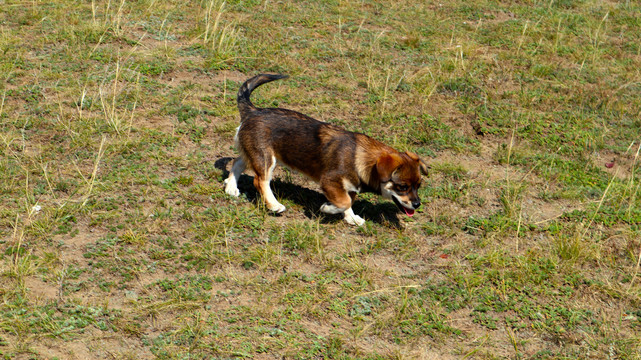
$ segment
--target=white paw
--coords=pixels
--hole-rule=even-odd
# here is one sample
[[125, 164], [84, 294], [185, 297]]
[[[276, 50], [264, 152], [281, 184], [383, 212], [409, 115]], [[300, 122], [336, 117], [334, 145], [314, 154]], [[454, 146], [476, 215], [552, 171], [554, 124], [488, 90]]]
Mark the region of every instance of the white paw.
[[277, 204], [269, 205], [268, 204], [268, 209], [273, 212], [277, 213], [281, 213], [285, 211], [286, 209], [287, 208], [283, 205], [279, 203], [275, 203]]
[[225, 188], [225, 192], [229, 195], [231, 196], [238, 197], [240, 194], [239, 190], [236, 185], [236, 181], [230, 181], [230, 179], [229, 178], [224, 181], [224, 184], [226, 184]]
[[365, 220], [361, 217], [357, 215], [353, 214], [355, 215], [345, 216], [344, 220], [349, 224], [355, 226], [362, 226], [365, 222]]
[[337, 207], [329, 202], [325, 202], [320, 208], [320, 211], [324, 213], [331, 214], [337, 214], [342, 213], [346, 210], [337, 208]]
[[238, 189], [236, 188], [226, 188], [226, 190], [225, 190], [228, 195], [235, 197], [239, 197], [240, 193]]

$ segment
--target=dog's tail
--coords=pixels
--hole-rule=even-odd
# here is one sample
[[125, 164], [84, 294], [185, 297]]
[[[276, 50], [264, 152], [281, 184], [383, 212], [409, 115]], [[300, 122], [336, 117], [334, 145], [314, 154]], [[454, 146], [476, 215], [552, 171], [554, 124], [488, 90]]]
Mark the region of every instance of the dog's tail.
[[260, 74], [246, 81], [240, 88], [237, 97], [237, 102], [239, 110], [241, 114], [245, 113], [256, 108], [250, 100], [250, 96], [253, 90], [259, 86], [265, 83], [280, 79], [287, 78], [287, 75], [275, 74]]

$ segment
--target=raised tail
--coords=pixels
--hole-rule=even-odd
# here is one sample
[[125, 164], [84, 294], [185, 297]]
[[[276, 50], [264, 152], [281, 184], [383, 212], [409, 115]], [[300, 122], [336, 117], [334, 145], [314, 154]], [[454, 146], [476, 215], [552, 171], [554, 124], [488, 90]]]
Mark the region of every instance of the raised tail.
[[[287, 75], [275, 74], [260, 74], [244, 82], [239, 90], [237, 97], [237, 102], [239, 110], [242, 114], [257, 108], [250, 102], [250, 96], [253, 90], [259, 86], [265, 83], [280, 79], [287, 78]], [[241, 120], [242, 122], [242, 115]]]

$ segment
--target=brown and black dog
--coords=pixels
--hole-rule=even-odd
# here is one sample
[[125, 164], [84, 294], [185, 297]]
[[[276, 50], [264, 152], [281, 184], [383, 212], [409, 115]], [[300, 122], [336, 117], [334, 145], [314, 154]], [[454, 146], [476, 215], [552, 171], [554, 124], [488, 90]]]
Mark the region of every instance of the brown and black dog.
[[421, 173], [427, 175], [427, 165], [413, 152], [402, 153], [364, 134], [347, 131], [334, 125], [316, 120], [298, 112], [277, 108], [257, 108], [250, 101], [251, 92], [261, 84], [288, 77], [283, 75], [261, 74], [246, 81], [240, 88], [237, 98], [241, 119], [235, 138], [236, 147], [241, 155], [234, 160], [229, 176], [225, 181], [225, 192], [230, 195], [238, 197], [237, 179], [248, 166], [255, 172], [254, 185], [262, 196], [269, 210], [279, 213], [286, 209], [275, 197], [270, 188], [270, 182], [275, 166], [280, 163], [307, 176], [320, 184], [322, 190], [329, 201], [321, 206], [321, 212], [333, 214], [343, 213], [345, 221], [353, 225], [362, 225], [365, 221], [353, 212], [351, 206], [360, 191], [374, 192], [392, 201], [410, 217], [421, 204], [417, 192], [421, 182]]

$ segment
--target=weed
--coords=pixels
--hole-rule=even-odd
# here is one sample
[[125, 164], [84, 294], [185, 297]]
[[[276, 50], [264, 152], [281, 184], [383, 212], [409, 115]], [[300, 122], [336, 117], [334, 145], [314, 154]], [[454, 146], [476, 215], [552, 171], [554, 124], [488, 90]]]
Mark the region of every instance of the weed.
[[204, 46], [208, 48], [212, 51], [216, 61], [223, 62], [228, 62], [236, 59], [236, 49], [238, 44], [239, 31], [232, 22], [224, 26], [221, 22], [221, 16], [224, 15], [226, 2], [219, 0], [210, 0], [206, 2], [206, 7], [204, 15], [205, 28], [202, 36]]
[[[107, 0], [82, 2], [52, 1], [0, 6], [0, 272], [0, 353], [7, 358], [77, 357], [164, 358], [294, 357], [299, 358], [498, 358], [638, 358], [641, 281], [639, 134], [639, 4], [629, 1], [616, 4], [581, 1], [487, 2], [386, 2], [200, 1], [182, 2]], [[315, 185], [293, 172], [277, 170], [273, 189], [290, 210], [277, 216], [264, 209], [252, 184], [252, 171], [239, 178], [240, 200], [226, 196], [220, 183], [228, 171], [238, 119], [235, 94], [243, 80], [262, 72], [287, 73], [291, 80], [260, 89], [251, 99], [260, 107], [285, 107], [375, 138], [399, 150], [416, 152], [432, 167], [420, 190], [423, 206], [412, 219], [400, 214], [392, 202], [361, 192], [353, 209], [369, 221], [358, 230], [317, 214], [324, 197]]]

